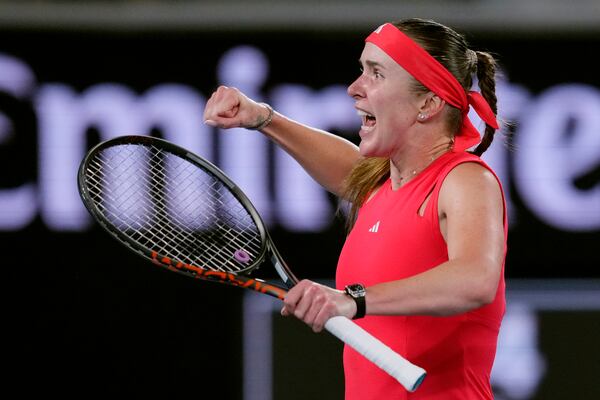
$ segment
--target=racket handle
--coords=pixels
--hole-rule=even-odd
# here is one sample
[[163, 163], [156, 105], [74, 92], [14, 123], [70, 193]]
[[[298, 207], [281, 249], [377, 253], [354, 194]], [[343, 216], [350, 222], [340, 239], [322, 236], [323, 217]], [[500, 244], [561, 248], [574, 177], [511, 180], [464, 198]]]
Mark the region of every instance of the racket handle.
[[336, 316], [328, 320], [325, 325], [326, 330], [327, 330], [376, 365], [393, 377], [410, 392], [416, 391], [426, 375], [426, 371], [422, 368], [414, 365], [353, 322], [346, 317]]

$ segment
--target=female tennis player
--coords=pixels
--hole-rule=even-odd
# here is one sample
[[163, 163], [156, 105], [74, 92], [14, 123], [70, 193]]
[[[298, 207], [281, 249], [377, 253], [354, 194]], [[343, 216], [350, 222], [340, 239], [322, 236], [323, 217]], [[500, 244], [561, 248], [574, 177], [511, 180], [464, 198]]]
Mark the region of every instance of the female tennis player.
[[[285, 149], [326, 189], [351, 202], [350, 229], [337, 266], [336, 290], [307, 280], [302, 281], [287, 294], [281, 314], [295, 316], [319, 332], [328, 318], [338, 315], [354, 318], [361, 326], [395, 350], [429, 372], [418, 391], [410, 393], [381, 370], [347, 347], [344, 352], [346, 400], [387, 399], [493, 399], [490, 378], [499, 330], [505, 307], [504, 261], [506, 252], [507, 220], [503, 191], [496, 175], [479, 157], [489, 146], [496, 130], [495, 60], [489, 53], [470, 50], [463, 37], [450, 28], [432, 21], [411, 19], [382, 25], [367, 37], [360, 61], [362, 72], [347, 90], [362, 121], [359, 147], [339, 137], [302, 125], [276, 112], [268, 105], [253, 101], [234, 88], [220, 87], [207, 102], [204, 118], [207, 124], [223, 128], [242, 127], [259, 130]], [[483, 138], [469, 121], [469, 109], [474, 110], [486, 124]], [[473, 76], [478, 77], [479, 91], [471, 91]]]

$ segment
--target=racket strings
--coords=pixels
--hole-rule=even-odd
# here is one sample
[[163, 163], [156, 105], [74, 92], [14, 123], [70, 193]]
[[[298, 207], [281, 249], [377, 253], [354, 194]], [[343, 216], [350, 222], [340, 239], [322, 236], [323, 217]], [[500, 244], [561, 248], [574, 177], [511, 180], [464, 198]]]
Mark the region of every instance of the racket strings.
[[[137, 229], [138, 237], [138, 241], [148, 243], [142, 243], [149, 247], [154, 247], [159, 246], [161, 254], [169, 254], [173, 258], [191, 263], [196, 263], [203, 260], [193, 259], [188, 255], [196, 251], [195, 247], [199, 246], [204, 248], [204, 252], [208, 257], [204, 261], [215, 265], [220, 270], [229, 270], [234, 271], [240, 268], [236, 266], [231, 267], [229, 257], [224, 257], [220, 255], [225, 249], [222, 245], [215, 248], [206, 247], [213, 242], [215, 237], [214, 232], [200, 242], [194, 235], [185, 234], [186, 231], [181, 231], [174, 227], [172, 221], [166, 217], [165, 208], [161, 206], [161, 203], [157, 203], [156, 215], [161, 223], [162, 230], [159, 235], [152, 231], [141, 232]], [[165, 235], [175, 238], [178, 242], [178, 246], [170, 246], [170, 242], [163, 240]], [[154, 179], [150, 186], [155, 193], [159, 190], [158, 180]], [[161, 169], [154, 169], [155, 175], [162, 179], [166, 178]], [[239, 240], [233, 235], [228, 238], [238, 245], [241, 245]], [[181, 225], [181, 219], [178, 219], [176, 214], [171, 213], [171, 217]], [[217, 227], [222, 229], [221, 225], [217, 223]]]
[[263, 239], [253, 218], [242, 204], [220, 180], [210, 172], [175, 155], [153, 147], [129, 144], [112, 147], [103, 151], [87, 166], [86, 177], [90, 196], [103, 216], [116, 226], [119, 232], [144, 247], [176, 260], [211, 270], [237, 272], [247, 269], [263, 251]]
[[[204, 248], [204, 255], [208, 257], [205, 262], [213, 261], [220, 263], [224, 261], [229, 263], [230, 259], [222, 255], [230, 254], [230, 250], [222, 240], [232, 243], [239, 249], [258, 233], [256, 226], [248, 213], [223, 185], [220, 180], [211, 179], [205, 189], [209, 192], [215, 194], [214, 201], [202, 203], [196, 201], [189, 196], [193, 191], [189, 190], [184, 200], [178, 203], [187, 205], [180, 211], [189, 211], [190, 205], [197, 204], [193, 211], [196, 216], [203, 206], [207, 209], [209, 215], [219, 215], [220, 218], [212, 218], [207, 220], [214, 222], [216, 229], [207, 231], [201, 242], [196, 236], [186, 237], [192, 241], [192, 246], [200, 246]], [[189, 163], [182, 163], [180, 158], [169, 154], [168, 161], [175, 161], [176, 167], [168, 170], [178, 172], [169, 179], [162, 169], [156, 169], [156, 176], [166, 181], [181, 182], [187, 182], [187, 185], [168, 186], [164, 189], [172, 198], [178, 194], [184, 192], [192, 186], [189, 176], [197, 171], [196, 167]], [[180, 224], [186, 223], [179, 218], [179, 214], [174, 214], [175, 220]], [[249, 232], [253, 236], [244, 240], [239, 240]], [[177, 192], [172, 191], [173, 187], [177, 187]], [[234, 231], [233, 226], [239, 228]], [[231, 214], [236, 211], [236, 215]]]

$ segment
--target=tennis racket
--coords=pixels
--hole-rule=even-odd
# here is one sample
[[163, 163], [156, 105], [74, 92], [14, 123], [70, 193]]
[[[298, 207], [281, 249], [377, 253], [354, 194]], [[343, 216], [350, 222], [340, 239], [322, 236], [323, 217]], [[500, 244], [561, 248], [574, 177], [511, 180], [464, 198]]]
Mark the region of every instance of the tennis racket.
[[[93, 217], [110, 235], [142, 257], [161, 267], [193, 278], [241, 287], [283, 299], [289, 289], [298, 282], [275, 247], [259, 214], [244, 193], [216, 166], [200, 157], [167, 141], [147, 136], [122, 136], [100, 143], [89, 151], [80, 166], [78, 174], [78, 188], [84, 204]], [[423, 369], [412, 364], [347, 318], [336, 316], [327, 321], [324, 328], [399, 381], [409, 391], [415, 391], [426, 375]], [[276, 270], [283, 284], [270, 283], [250, 276], [261, 264], [270, 263]]]

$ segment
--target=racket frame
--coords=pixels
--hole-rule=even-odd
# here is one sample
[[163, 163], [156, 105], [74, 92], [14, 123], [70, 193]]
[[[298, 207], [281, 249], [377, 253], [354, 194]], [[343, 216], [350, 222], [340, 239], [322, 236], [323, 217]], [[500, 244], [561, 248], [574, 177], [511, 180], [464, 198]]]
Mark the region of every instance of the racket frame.
[[[299, 281], [287, 265], [274, 245], [260, 215], [243, 191], [217, 166], [191, 152], [168, 141], [159, 138], [148, 136], [120, 136], [100, 143], [90, 149], [78, 168], [78, 190], [83, 202], [87, 209], [103, 229], [133, 252], [147, 259], [156, 265], [193, 278], [216, 282], [253, 290], [283, 300], [288, 289]], [[239, 273], [209, 270], [193, 264], [185, 263], [167, 256], [140, 244], [118, 229], [109, 221], [96, 205], [86, 183], [86, 171], [91, 163], [99, 154], [107, 149], [122, 145], [137, 145], [149, 148], [156, 147], [160, 150], [168, 152], [189, 162], [215, 176], [226, 185], [231, 194], [240, 202], [253, 219], [261, 239], [261, 248], [253, 263]], [[285, 286], [244, 275], [258, 268], [267, 261], [269, 257]]]

